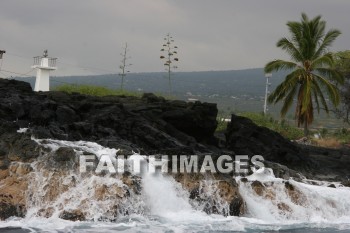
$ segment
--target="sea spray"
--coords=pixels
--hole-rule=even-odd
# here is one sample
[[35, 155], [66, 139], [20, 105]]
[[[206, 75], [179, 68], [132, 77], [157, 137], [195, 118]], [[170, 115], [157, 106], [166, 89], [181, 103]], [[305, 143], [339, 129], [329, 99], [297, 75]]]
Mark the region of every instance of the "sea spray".
[[237, 180], [239, 184], [239, 190], [247, 206], [247, 216], [264, 220], [265, 221], [274, 223], [279, 222], [293, 221], [308, 222], [333, 222], [346, 223], [350, 222], [350, 189], [345, 187], [332, 188], [325, 186], [317, 186], [294, 181], [293, 179], [287, 180], [280, 179], [275, 177], [271, 169], [265, 169], [265, 171], [259, 171], [247, 177], [248, 182], [242, 182], [238, 176]]
[[220, 193], [219, 185], [220, 181], [215, 180], [211, 177], [200, 181], [199, 186], [198, 193], [197, 202], [194, 202], [194, 205], [199, 209], [209, 214], [219, 214], [224, 216], [228, 216], [230, 214], [230, 210], [229, 203], [224, 199]]
[[[27, 206], [28, 212], [26, 217], [29, 218], [36, 216], [58, 218], [64, 218], [76, 220], [110, 221], [115, 219], [119, 216], [136, 213], [141, 214], [146, 210], [141, 197], [134, 192], [138, 191], [135, 187], [140, 180], [136, 178], [130, 181], [124, 180], [132, 178], [117, 174], [113, 175], [109, 174], [98, 175], [93, 173], [80, 173], [76, 165], [76, 161], [80, 153], [88, 153], [96, 155], [98, 157], [107, 154], [114, 158], [117, 150], [113, 149], [105, 148], [95, 143], [85, 142], [72, 142], [53, 140], [38, 140], [41, 145], [52, 150], [49, 152], [45, 153], [32, 164], [34, 170], [31, 174], [31, 180], [27, 192]], [[76, 156], [71, 163], [57, 163], [52, 159], [56, 150], [62, 147], [69, 147], [74, 149]], [[124, 184], [129, 182], [130, 186]]]
[[182, 189], [181, 185], [175, 181], [172, 177], [166, 177], [161, 174], [154, 174], [146, 173], [143, 177], [142, 182], [144, 191], [147, 197], [147, 202], [151, 209], [151, 214], [161, 216], [167, 216], [167, 214], [171, 213], [188, 212], [192, 212], [193, 210], [188, 200], [188, 192]]

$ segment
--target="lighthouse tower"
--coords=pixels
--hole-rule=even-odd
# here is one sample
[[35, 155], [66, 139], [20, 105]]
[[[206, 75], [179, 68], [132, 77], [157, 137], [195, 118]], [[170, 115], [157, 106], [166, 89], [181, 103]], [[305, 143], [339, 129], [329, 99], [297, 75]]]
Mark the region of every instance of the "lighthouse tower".
[[57, 69], [56, 64], [56, 62], [57, 58], [52, 58], [48, 57], [48, 52], [49, 51], [45, 50], [43, 56], [40, 56], [34, 57], [34, 63], [32, 67], [33, 68], [37, 69], [37, 72], [35, 86], [34, 91], [49, 91], [49, 79], [50, 71], [55, 70]]

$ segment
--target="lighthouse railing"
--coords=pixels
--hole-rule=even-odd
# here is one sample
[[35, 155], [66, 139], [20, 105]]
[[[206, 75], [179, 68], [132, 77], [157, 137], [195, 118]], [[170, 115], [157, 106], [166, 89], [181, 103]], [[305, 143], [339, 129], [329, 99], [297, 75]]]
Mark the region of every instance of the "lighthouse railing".
[[41, 58], [43, 57], [39, 56], [36, 56], [38, 57], [34, 57], [34, 61], [33, 66], [40, 66], [41, 64]]
[[49, 67], [56, 67], [56, 64], [57, 58], [49, 58], [48, 61]]
[[34, 61], [33, 66], [43, 66], [42, 60], [43, 58], [47, 58], [47, 63], [48, 61], [47, 65], [43, 65], [45, 66], [49, 66], [48, 67], [54, 68], [56, 67], [57, 59], [58, 58], [53, 58], [40, 56], [36, 56], [35, 58], [34, 56]]

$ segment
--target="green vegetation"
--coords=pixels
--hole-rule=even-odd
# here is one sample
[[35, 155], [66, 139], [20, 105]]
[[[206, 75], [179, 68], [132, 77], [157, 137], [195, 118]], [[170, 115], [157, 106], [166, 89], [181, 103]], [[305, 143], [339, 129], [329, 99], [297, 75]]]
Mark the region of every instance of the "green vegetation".
[[224, 118], [221, 116], [222, 117], [218, 116], [217, 119], [218, 124], [217, 125], [216, 132], [225, 132], [225, 131], [227, 127], [228, 122], [226, 122]]
[[100, 86], [84, 85], [71, 85], [65, 84], [67, 85], [58, 86], [54, 88], [54, 91], [61, 91], [69, 93], [78, 93], [86, 95], [99, 96], [117, 95], [132, 96], [141, 96], [141, 94], [140, 93], [123, 90], [115, 90]]
[[335, 66], [337, 69], [345, 75], [349, 75], [350, 73], [350, 50], [345, 50], [347, 51], [340, 51], [334, 54]]
[[348, 129], [344, 128], [340, 128], [334, 131], [329, 132], [326, 128], [324, 128], [320, 130], [319, 129], [318, 133], [321, 137], [317, 139], [316, 138], [312, 139], [312, 144], [318, 146], [323, 147], [334, 148], [338, 148], [343, 146], [346, 145], [348, 146], [350, 141], [350, 133]]
[[350, 132], [345, 128], [341, 128], [337, 130], [333, 133], [333, 136], [342, 144], [348, 144], [350, 141]]
[[[112, 89], [101, 86], [87, 85], [74, 85], [64, 84], [66, 85], [56, 86], [53, 91], [61, 91], [69, 93], [78, 93], [86, 95], [97, 96], [119, 95], [130, 96], [141, 97], [143, 93], [117, 89]], [[153, 94], [157, 95], [155, 96], [159, 96], [163, 97], [168, 100], [176, 100], [177, 98], [176, 96], [172, 95], [165, 94], [158, 92]]]
[[269, 73], [274, 71], [285, 70], [292, 71], [285, 78], [285, 80], [273, 91], [269, 97], [269, 102], [275, 104], [281, 101], [284, 101], [281, 111], [281, 116], [284, 117], [292, 105], [296, 97], [297, 101], [295, 114], [298, 126], [304, 126], [304, 135], [307, 136], [309, 125], [313, 122], [314, 116], [314, 107], [320, 113], [321, 106], [328, 114], [329, 110], [326, 99], [328, 98], [335, 107], [340, 103], [340, 97], [337, 84], [343, 84], [343, 74], [334, 68], [334, 58], [332, 53], [328, 52], [328, 49], [334, 41], [341, 33], [340, 30], [332, 29], [325, 33], [326, 22], [321, 20], [321, 15], [310, 20], [303, 12], [301, 22], [292, 21], [287, 23], [288, 28], [291, 35], [290, 39], [286, 38], [282, 38], [277, 42], [277, 46], [288, 53], [291, 57], [291, 61], [279, 60], [275, 60], [268, 63], [265, 67], [265, 72]]

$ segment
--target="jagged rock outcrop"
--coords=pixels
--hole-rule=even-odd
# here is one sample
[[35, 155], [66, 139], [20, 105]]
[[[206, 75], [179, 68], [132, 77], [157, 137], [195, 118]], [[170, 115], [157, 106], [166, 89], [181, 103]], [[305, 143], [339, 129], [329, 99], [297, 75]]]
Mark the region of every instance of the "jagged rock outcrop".
[[292, 177], [297, 180], [301, 180], [302, 176], [312, 179], [316, 179], [334, 181], [341, 181], [345, 184], [350, 178], [350, 149], [346, 148], [338, 149], [332, 149], [301, 145], [294, 143], [275, 132], [264, 127], [260, 127], [253, 123], [250, 119], [235, 115], [232, 115], [231, 121], [228, 125], [226, 132], [226, 147], [237, 154], [250, 155], [262, 155], [265, 160], [265, 166], [272, 168], [276, 176], [281, 178], [288, 179]]
[[[206, 213], [211, 214], [218, 214], [234, 216], [242, 216], [245, 212], [244, 201], [239, 193], [239, 188], [235, 180], [228, 176], [221, 174], [213, 174], [209, 176], [202, 174], [178, 174], [174, 177], [176, 181], [182, 184], [183, 187], [190, 192], [190, 198], [197, 202], [200, 206], [203, 202], [207, 204], [201, 206]], [[210, 205], [207, 203], [211, 203]]]
[[265, 160], [276, 162], [288, 166], [288, 168], [304, 171], [308, 171], [312, 166], [316, 166], [304, 151], [301, 150], [299, 146], [275, 132], [264, 127], [260, 127], [253, 123], [250, 119], [232, 114], [231, 121], [228, 125], [226, 133], [226, 145], [228, 149], [233, 150], [236, 154], [249, 155], [262, 155]]
[[24, 217], [26, 210], [26, 204], [25, 191], [27, 190], [28, 184], [27, 174], [31, 172], [30, 164], [19, 163], [14, 161], [7, 169], [1, 169], [0, 172], [0, 220], [8, 218], [12, 216]]
[[[83, 140], [97, 142], [102, 145], [114, 148], [122, 148], [126, 151], [139, 150], [144, 153], [192, 153], [203, 150], [203, 146], [198, 143], [215, 145], [217, 142], [213, 134], [216, 128], [216, 119], [217, 111], [216, 104], [202, 103], [189, 103], [175, 100], [169, 101], [151, 94], [145, 94], [142, 98], [121, 96], [95, 97], [76, 94], [69, 94], [61, 92], [52, 92], [38, 93], [32, 92], [29, 84], [12, 80], [0, 80], [0, 118], [2, 122], [2, 130], [9, 125], [17, 128], [29, 128], [28, 133], [38, 138], [50, 138], [64, 140]], [[33, 155], [24, 155], [30, 157]]]
[[329, 148], [320, 148], [312, 146], [302, 147], [304, 152], [310, 154], [310, 158], [318, 163], [319, 170], [313, 173], [313, 179], [336, 181], [340, 181], [344, 184], [348, 183], [349, 187], [350, 175], [350, 149], [348, 148], [333, 149]]

